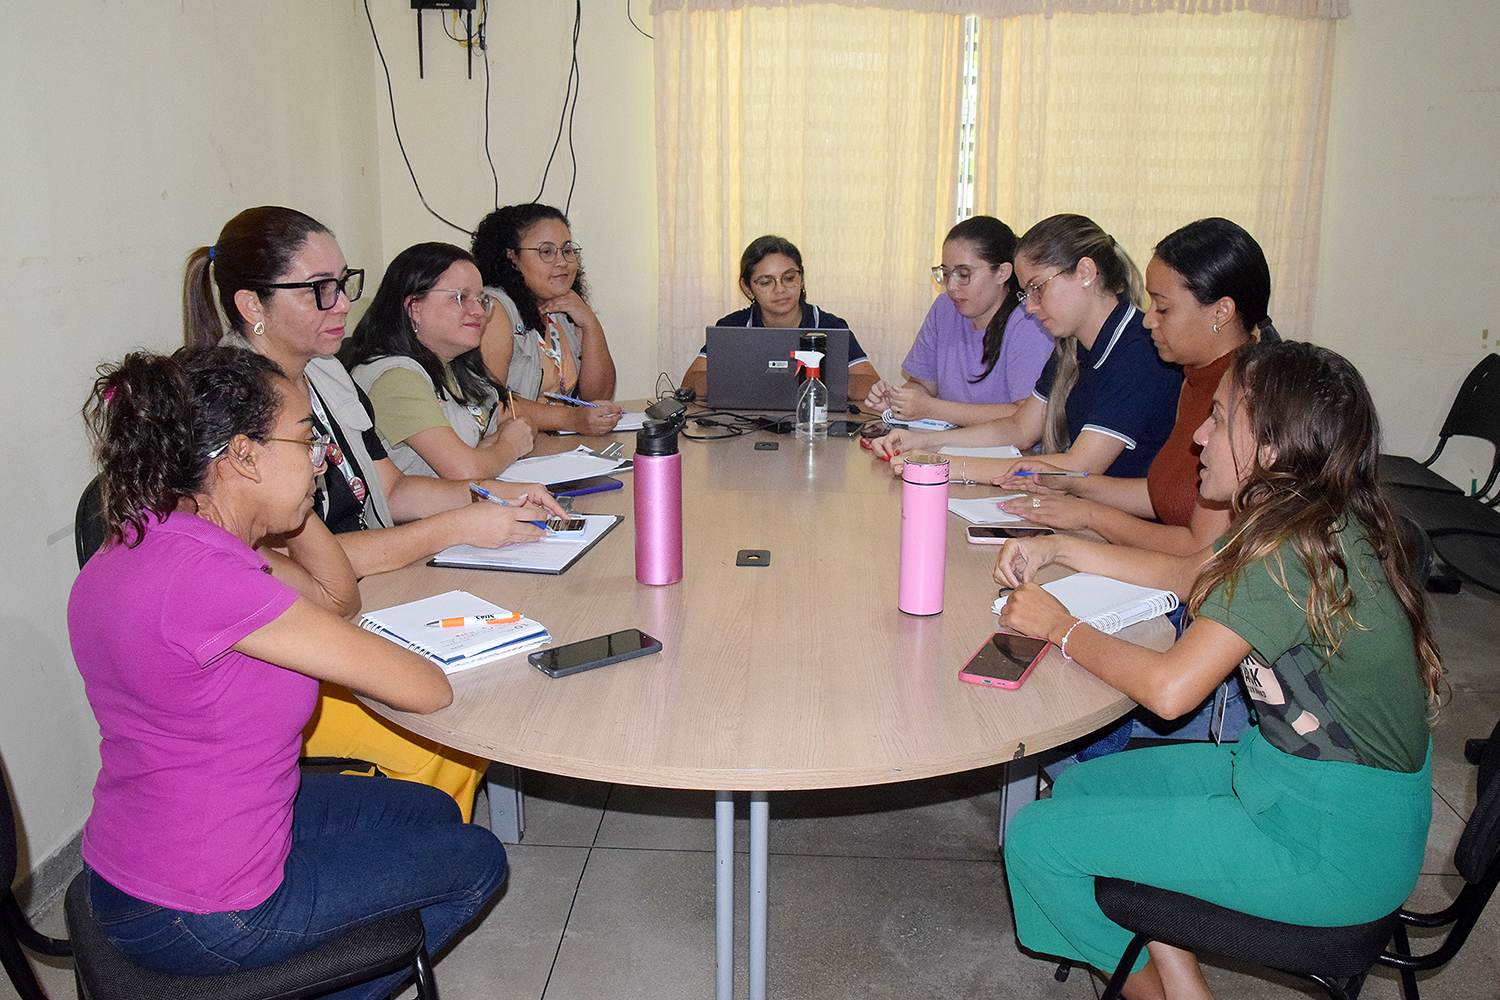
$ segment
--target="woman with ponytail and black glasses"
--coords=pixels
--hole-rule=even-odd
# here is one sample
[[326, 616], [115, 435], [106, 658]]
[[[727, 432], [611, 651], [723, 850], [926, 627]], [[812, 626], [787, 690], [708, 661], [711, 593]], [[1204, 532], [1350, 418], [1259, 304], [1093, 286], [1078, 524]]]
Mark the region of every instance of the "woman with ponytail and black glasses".
[[[1006, 831], [1005, 858], [1019, 941], [1027, 948], [1112, 970], [1133, 935], [1104, 916], [1093, 897], [1098, 876], [1145, 882], [1260, 917], [1311, 926], [1340, 926], [1373, 921], [1399, 908], [1415, 885], [1425, 850], [1432, 804], [1430, 720], [1444, 675], [1405, 536], [1378, 480], [1379, 433], [1374, 405], [1357, 370], [1339, 355], [1308, 343], [1256, 343], [1240, 348], [1214, 395], [1211, 416], [1194, 434], [1202, 450], [1201, 494], [1233, 511], [1228, 531], [1210, 547], [1187, 558], [1058, 535], [1007, 542], [997, 559], [996, 582], [1014, 588], [1000, 616], [1002, 626], [1053, 641], [1074, 662], [1165, 719], [1190, 711], [1237, 668], [1257, 706], [1257, 722], [1237, 744], [1190, 743], [1114, 754], [1074, 766], [1057, 780], [1051, 798], [1023, 807]], [[1195, 618], [1172, 648], [1160, 653], [1105, 634], [1075, 619], [1033, 579], [1050, 563], [1177, 592]], [[1193, 953], [1154, 941], [1124, 989], [1128, 997], [1202, 998], [1210, 995]]]
[[[1062, 469], [1127, 477], [1143, 476], [1173, 427], [1182, 377], [1179, 367], [1162, 362], [1143, 324], [1139, 302], [1144, 299], [1141, 275], [1123, 249], [1093, 221], [1078, 215], [1055, 215], [1032, 226], [1018, 244], [1015, 260], [1019, 299], [1057, 343], [1032, 395], [1020, 403], [1013, 415], [973, 426], [941, 432], [897, 431], [873, 442], [876, 454], [889, 458], [911, 450], [934, 450], [943, 446], [1013, 446], [1026, 450], [1041, 441], [1043, 461]], [[990, 483], [1011, 473], [1017, 460], [965, 459], [965, 475]], [[893, 472], [903, 463], [892, 461]]]
[[942, 250], [942, 264], [932, 269], [933, 278], [945, 292], [934, 301], [901, 368], [907, 380], [902, 386], [880, 381], [874, 385], [863, 405], [879, 413], [888, 409], [901, 420], [938, 419], [963, 427], [1013, 415], [1019, 402], [1031, 394], [1054, 343], [1042, 327], [1019, 306], [1017, 282], [1012, 263], [1018, 242], [1011, 228], [998, 219], [980, 214], [957, 224], [948, 232]]
[[[216, 976], [284, 961], [390, 913], [420, 908], [430, 950], [436, 952], [487, 903], [505, 879], [505, 851], [489, 831], [463, 822], [454, 802], [436, 789], [405, 782], [298, 773], [301, 730], [317, 704], [320, 680], [348, 686], [400, 710], [431, 713], [451, 702], [452, 690], [436, 665], [345, 620], [360, 604], [355, 574], [340, 544], [312, 512], [315, 476], [328, 458], [329, 442], [315, 430], [306, 387], [254, 352], [213, 348], [165, 357], [139, 353], [101, 371], [85, 411], [99, 461], [106, 542], [79, 572], [67, 609], [72, 649], [101, 732], [101, 766], [82, 843], [90, 908], [111, 941], [135, 962], [156, 972]], [[331, 994], [338, 1000], [377, 1000], [391, 994], [403, 974]]]

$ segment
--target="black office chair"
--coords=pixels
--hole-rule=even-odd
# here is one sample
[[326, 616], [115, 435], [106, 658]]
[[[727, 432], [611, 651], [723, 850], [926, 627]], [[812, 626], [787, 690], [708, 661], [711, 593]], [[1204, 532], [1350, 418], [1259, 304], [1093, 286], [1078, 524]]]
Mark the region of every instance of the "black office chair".
[[[1106, 917], [1136, 933], [1101, 1000], [1116, 1000], [1142, 947], [1151, 940], [1166, 941], [1195, 952], [1207, 952], [1274, 969], [1317, 982], [1333, 1000], [1356, 1000], [1369, 970], [1377, 963], [1400, 969], [1405, 1000], [1418, 1000], [1415, 972], [1437, 968], [1451, 959], [1461, 948], [1500, 881], [1500, 761], [1500, 726], [1498, 722], [1488, 740], [1470, 740], [1465, 756], [1478, 766], [1476, 804], [1455, 852], [1455, 866], [1467, 883], [1453, 903], [1432, 914], [1402, 909], [1369, 923], [1340, 927], [1307, 927], [1253, 917], [1190, 896], [1147, 885], [1111, 878], [1096, 878], [1095, 896]], [[1405, 927], [1451, 928], [1442, 945], [1428, 954], [1412, 957]], [[1382, 950], [1394, 940], [1392, 950]]]
[[21, 1000], [47, 1000], [22, 949], [54, 957], [66, 957], [72, 954], [70, 943], [64, 939], [56, 939], [42, 935], [30, 925], [11, 888], [16, 874], [18, 861], [18, 837], [8, 784], [0, 766], [0, 883], [6, 887], [0, 902], [0, 960]]
[[174, 976], [149, 971], [130, 961], [110, 943], [89, 909], [85, 876], [81, 873], [69, 886], [65, 899], [65, 914], [74, 949], [78, 1000], [288, 1000], [319, 995], [411, 968], [420, 1000], [439, 1000], [419, 911], [405, 911], [363, 926], [312, 951], [264, 968], [215, 976]]
[[1431, 466], [1442, 452], [1449, 438], [1456, 436], [1470, 436], [1488, 440], [1496, 449], [1488, 476], [1476, 495], [1485, 497], [1500, 476], [1500, 355], [1492, 353], [1485, 356], [1466, 377], [1442, 426], [1435, 449], [1426, 460], [1418, 462], [1406, 456], [1379, 455], [1379, 472], [1382, 482], [1394, 486], [1461, 494], [1463, 490], [1431, 470]]

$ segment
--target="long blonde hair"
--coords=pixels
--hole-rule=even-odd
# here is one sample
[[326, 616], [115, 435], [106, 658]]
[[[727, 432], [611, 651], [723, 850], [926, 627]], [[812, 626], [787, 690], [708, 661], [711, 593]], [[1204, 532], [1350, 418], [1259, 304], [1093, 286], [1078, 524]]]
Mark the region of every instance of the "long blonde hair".
[[[1288, 542], [1310, 578], [1311, 588], [1307, 596], [1287, 593], [1305, 607], [1310, 633], [1318, 643], [1336, 651], [1349, 629], [1359, 627], [1354, 618], [1356, 596], [1349, 582], [1349, 568], [1338, 541], [1340, 529], [1362, 530], [1410, 624], [1419, 674], [1430, 697], [1435, 701], [1443, 684], [1443, 668], [1406, 537], [1377, 477], [1379, 434], [1376, 410], [1358, 370], [1339, 354], [1311, 344], [1290, 341], [1250, 343], [1238, 351], [1230, 370], [1231, 410], [1244, 409], [1255, 447], [1250, 470], [1233, 498], [1229, 541], [1205, 564], [1189, 595], [1188, 609], [1195, 614], [1209, 593], [1222, 586], [1231, 594], [1243, 571], [1258, 560], [1275, 560], [1278, 547]], [[1285, 572], [1271, 566], [1285, 588]], [[1263, 464], [1261, 455], [1274, 452], [1269, 465]]]
[[[1015, 255], [1041, 268], [1057, 267], [1063, 273], [1071, 273], [1085, 257], [1093, 261], [1098, 273], [1102, 290], [1117, 295], [1125, 295], [1138, 307], [1144, 309], [1146, 299], [1143, 277], [1129, 255], [1097, 223], [1086, 217], [1074, 214], [1058, 214], [1045, 219], [1032, 226], [1021, 239]], [[1072, 444], [1067, 424], [1066, 403], [1079, 374], [1077, 338], [1069, 336], [1058, 339], [1054, 348], [1055, 376], [1048, 392], [1043, 438], [1043, 450], [1050, 455], [1067, 451]]]

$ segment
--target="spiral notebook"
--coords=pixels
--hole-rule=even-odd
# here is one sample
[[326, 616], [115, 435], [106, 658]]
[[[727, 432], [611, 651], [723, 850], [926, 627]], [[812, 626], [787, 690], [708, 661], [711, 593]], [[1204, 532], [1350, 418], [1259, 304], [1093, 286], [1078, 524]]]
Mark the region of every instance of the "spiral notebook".
[[490, 617], [509, 618], [513, 613], [460, 589], [443, 594], [364, 614], [359, 623], [361, 627], [428, 658], [450, 673], [539, 647], [550, 641], [550, 635], [540, 623], [524, 617], [501, 624], [478, 624], [465, 627], [443, 627], [433, 623], [446, 619]]
[[[1061, 601], [1071, 614], [1102, 632], [1113, 634], [1128, 626], [1171, 612], [1178, 606], [1178, 598], [1174, 592], [1144, 587], [1094, 574], [1077, 573], [1043, 585], [1044, 589]], [[1006, 596], [1000, 596], [993, 605], [993, 611], [999, 614], [1006, 601]]]

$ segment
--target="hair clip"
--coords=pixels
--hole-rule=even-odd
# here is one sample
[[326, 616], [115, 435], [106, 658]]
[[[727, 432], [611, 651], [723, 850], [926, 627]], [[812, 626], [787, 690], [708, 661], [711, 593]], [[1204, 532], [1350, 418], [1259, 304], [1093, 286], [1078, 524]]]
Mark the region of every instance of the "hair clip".
[[116, 393], [116, 388], [113, 386], [107, 386], [102, 394], [102, 400], [106, 403], [112, 402]]

